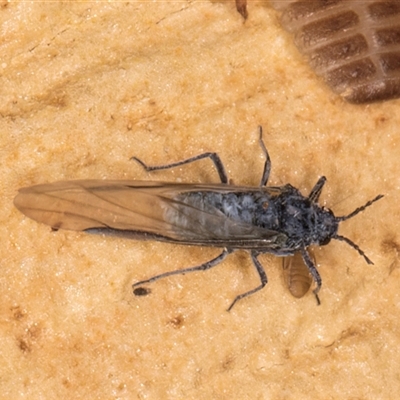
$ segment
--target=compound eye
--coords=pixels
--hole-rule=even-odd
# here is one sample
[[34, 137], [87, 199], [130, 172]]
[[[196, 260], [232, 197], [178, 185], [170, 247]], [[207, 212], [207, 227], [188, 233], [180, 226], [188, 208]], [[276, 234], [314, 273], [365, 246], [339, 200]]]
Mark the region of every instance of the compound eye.
[[320, 242], [320, 245], [323, 246], [329, 244], [331, 240], [332, 239], [328, 237], [324, 239], [324, 240]]

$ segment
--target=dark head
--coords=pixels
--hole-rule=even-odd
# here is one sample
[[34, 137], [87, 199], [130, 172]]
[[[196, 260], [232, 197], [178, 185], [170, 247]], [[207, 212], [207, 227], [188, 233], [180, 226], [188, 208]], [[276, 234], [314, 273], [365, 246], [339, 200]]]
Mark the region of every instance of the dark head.
[[323, 187], [326, 181], [326, 177], [322, 176], [313, 188], [307, 199], [319, 209], [317, 212], [318, 218], [315, 218], [314, 225], [315, 233], [312, 238], [313, 243], [321, 245], [325, 245], [329, 243], [331, 239], [341, 240], [345, 242], [355, 249], [365, 259], [368, 264], [373, 264], [372, 262], [358, 246], [349, 239], [337, 233], [340, 222], [347, 220], [355, 216], [380, 199], [384, 197], [383, 195], [379, 195], [362, 206], [356, 209], [351, 213], [346, 216], [336, 217], [331, 210], [322, 208], [322, 210], [317, 203]]
[[331, 239], [334, 239], [346, 242], [349, 245], [355, 249], [365, 259], [368, 264], [374, 264], [359, 247], [359, 246], [349, 239], [340, 235], [339, 236], [337, 232], [340, 222], [347, 220], [355, 216], [380, 199], [383, 198], [383, 195], [379, 195], [373, 199], [369, 201], [364, 205], [358, 208], [351, 213], [345, 216], [336, 217], [331, 210], [325, 209], [320, 218], [320, 224], [325, 226], [318, 226], [319, 239], [318, 244], [320, 245], [324, 245], [328, 244]]
[[320, 246], [327, 245], [331, 239], [337, 236], [338, 229], [339, 223], [333, 212], [329, 209], [320, 206], [316, 204], [313, 207], [312, 235], [311, 239], [312, 243]]

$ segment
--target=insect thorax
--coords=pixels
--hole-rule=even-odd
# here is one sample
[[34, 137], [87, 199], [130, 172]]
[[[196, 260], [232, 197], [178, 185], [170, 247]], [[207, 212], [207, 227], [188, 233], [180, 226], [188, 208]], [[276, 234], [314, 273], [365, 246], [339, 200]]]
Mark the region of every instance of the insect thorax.
[[316, 203], [312, 202], [301, 194], [297, 189], [291, 187], [290, 195], [288, 192], [284, 199], [284, 204], [281, 215], [281, 229], [288, 237], [288, 247], [297, 249], [306, 247], [313, 244], [322, 245], [329, 243], [330, 239], [335, 236], [338, 230], [338, 222], [332, 211], [323, 207]]

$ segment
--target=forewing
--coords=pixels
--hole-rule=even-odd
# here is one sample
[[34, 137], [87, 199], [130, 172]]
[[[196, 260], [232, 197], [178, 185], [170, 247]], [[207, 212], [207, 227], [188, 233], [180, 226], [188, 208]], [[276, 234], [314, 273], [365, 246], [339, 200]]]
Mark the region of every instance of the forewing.
[[122, 232], [145, 233], [166, 240], [178, 242], [227, 246], [232, 243], [238, 247], [246, 247], [246, 242], [251, 248], [251, 243], [261, 242], [266, 246], [285, 239], [276, 232], [232, 220], [217, 209], [211, 209], [206, 212], [194, 208], [177, 200], [178, 194], [189, 191], [210, 190], [228, 191], [230, 186], [214, 185], [184, 185], [155, 182], [82, 180], [84, 181], [69, 181], [38, 185], [21, 189], [14, 200], [15, 206], [28, 217], [57, 229], [102, 231], [113, 230]]
[[163, 220], [162, 212], [163, 206], [158, 194], [160, 185], [156, 183], [135, 181], [113, 181], [83, 180], [81, 181], [69, 181], [38, 185], [21, 189], [14, 200], [15, 206], [28, 217], [57, 229], [64, 229], [81, 231], [96, 228], [110, 228], [122, 230], [169, 231]]

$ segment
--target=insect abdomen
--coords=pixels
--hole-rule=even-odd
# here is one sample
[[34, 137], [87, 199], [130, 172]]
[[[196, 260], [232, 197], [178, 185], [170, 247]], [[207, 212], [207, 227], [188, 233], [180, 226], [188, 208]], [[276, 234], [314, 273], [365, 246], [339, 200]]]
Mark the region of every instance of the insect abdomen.
[[295, 41], [300, 50], [308, 56], [311, 64], [317, 73], [323, 77], [331, 88], [347, 100], [356, 103], [363, 103], [400, 97], [400, 1], [396, 0], [384, 1], [335, 0], [295, 1], [282, 1], [274, 0], [272, 5], [277, 9], [283, 10], [282, 21], [284, 27], [295, 35]]
[[[174, 199], [182, 203], [183, 207], [175, 209], [177, 212], [168, 211], [169, 215], [165, 218], [174, 225], [183, 226], [197, 224], [202, 227], [209, 226], [210, 235], [218, 237], [226, 237], [230, 235], [241, 234], [246, 234], [245, 229], [252, 229], [258, 227], [274, 230], [279, 229], [279, 217], [276, 210], [271, 196], [267, 193], [256, 190], [257, 191], [240, 192], [230, 191], [232, 192], [203, 191], [183, 192]], [[223, 215], [228, 218], [222, 219], [218, 218], [213, 225], [213, 216]], [[225, 220], [226, 224], [220, 223]]]

